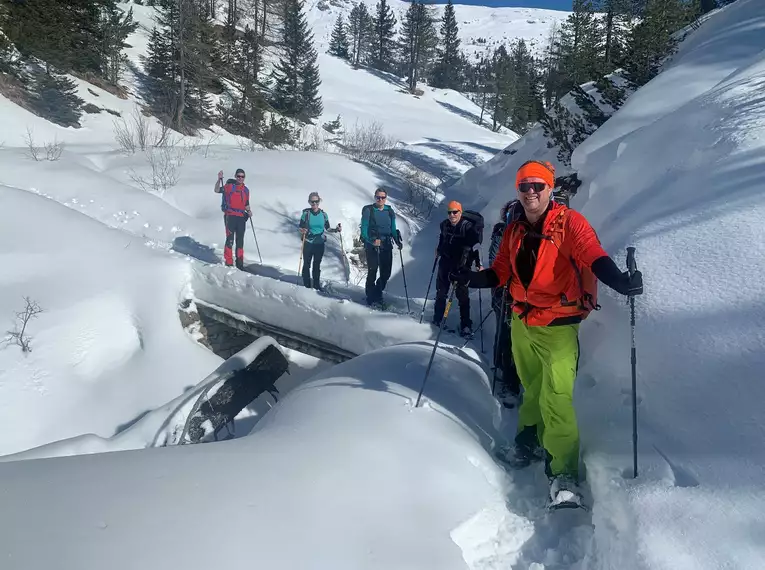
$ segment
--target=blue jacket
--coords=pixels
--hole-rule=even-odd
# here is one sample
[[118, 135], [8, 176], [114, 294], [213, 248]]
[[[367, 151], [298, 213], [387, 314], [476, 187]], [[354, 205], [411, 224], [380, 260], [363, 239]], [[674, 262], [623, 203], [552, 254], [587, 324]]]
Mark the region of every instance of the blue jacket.
[[381, 210], [377, 208], [374, 204], [366, 205], [362, 210], [361, 231], [361, 237], [365, 244], [372, 245], [375, 239], [381, 239], [381, 247], [386, 248], [392, 248], [392, 244], [397, 234], [396, 221], [396, 216], [391, 206], [387, 205]]
[[336, 232], [337, 230], [330, 227], [327, 214], [321, 208], [314, 214], [311, 208], [307, 208], [302, 211], [299, 227], [308, 229], [306, 236], [306, 241], [310, 243], [318, 243], [326, 241], [325, 231]]

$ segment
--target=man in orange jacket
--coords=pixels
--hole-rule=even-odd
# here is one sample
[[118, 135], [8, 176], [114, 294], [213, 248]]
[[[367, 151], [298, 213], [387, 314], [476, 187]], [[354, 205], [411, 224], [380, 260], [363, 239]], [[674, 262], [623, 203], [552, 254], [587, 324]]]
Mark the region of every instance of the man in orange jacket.
[[520, 408], [514, 447], [508, 461], [513, 466], [521, 468], [545, 457], [545, 469], [550, 481], [550, 504], [581, 503], [578, 485], [579, 437], [573, 402], [573, 392], [579, 357], [578, 326], [592, 309], [596, 309], [597, 279], [623, 295], [642, 295], [643, 284], [640, 272], [622, 272], [603, 249], [594, 230], [581, 214], [551, 200], [555, 179], [554, 167], [547, 162], [528, 161], [519, 168], [516, 177], [516, 190], [524, 213], [506, 228], [495, 259], [490, 268], [480, 272], [456, 271], [449, 276], [458, 283], [474, 288], [488, 288], [507, 284], [513, 302], [511, 331], [512, 353], [524, 391]]

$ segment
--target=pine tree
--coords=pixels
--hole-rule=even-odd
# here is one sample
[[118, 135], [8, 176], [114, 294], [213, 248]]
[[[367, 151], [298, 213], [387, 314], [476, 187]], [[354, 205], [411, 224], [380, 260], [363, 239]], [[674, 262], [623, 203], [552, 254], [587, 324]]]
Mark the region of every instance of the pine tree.
[[33, 106], [39, 114], [62, 126], [79, 126], [79, 119], [82, 113], [83, 100], [76, 95], [77, 87], [73, 80], [63, 76], [58, 76], [46, 73], [36, 75], [33, 85], [33, 91], [34, 97], [32, 101]]
[[637, 86], [642, 86], [653, 78], [659, 72], [662, 61], [676, 48], [676, 42], [671, 35], [687, 23], [689, 16], [686, 3], [682, 0], [647, 0], [642, 11], [642, 21], [632, 29], [629, 37], [624, 66], [629, 80]]
[[328, 52], [332, 55], [345, 59], [349, 59], [349, 42], [342, 14], [337, 17], [331, 36]]
[[394, 39], [395, 28], [397, 21], [392, 9], [386, 0], [379, 0], [376, 5], [375, 14], [372, 21], [373, 34], [371, 40], [371, 65], [377, 69], [384, 71], [391, 71], [395, 65], [394, 57], [395, 44]]
[[303, 11], [302, 0], [286, 0], [282, 42], [284, 52], [274, 71], [275, 85], [273, 92], [273, 106], [288, 116], [305, 120], [320, 115], [322, 108], [321, 98], [318, 93], [318, 87], [320, 83], [316, 52], [313, 46], [313, 35], [309, 32]]
[[126, 12], [116, 8], [105, 9], [102, 15], [102, 24], [104, 31], [103, 45], [101, 54], [103, 74], [110, 82], [116, 85], [120, 81], [123, 66], [125, 59], [124, 50], [127, 46], [124, 40], [138, 28], [138, 23], [134, 21], [132, 7]]
[[492, 130], [496, 132], [500, 127], [509, 121], [512, 111], [515, 106], [516, 96], [514, 88], [514, 71], [511, 58], [503, 44], [494, 52], [491, 64], [491, 79], [492, 91], [489, 97], [489, 105], [492, 110]]
[[565, 92], [577, 85], [596, 79], [600, 76], [599, 55], [599, 48], [600, 38], [592, 0], [573, 0], [573, 11], [561, 26], [558, 45], [556, 47], [558, 51], [558, 70], [564, 78], [560, 86]]
[[535, 60], [528, 49], [524, 40], [520, 39], [515, 43], [511, 54], [514, 95], [514, 105], [510, 117], [509, 127], [520, 134], [527, 132], [531, 125], [537, 121], [543, 112], [543, 107], [540, 94], [541, 88]]
[[257, 32], [247, 25], [243, 34], [236, 41], [233, 52], [232, 77], [240, 90], [237, 100], [230, 101], [223, 99], [219, 106], [219, 112], [221, 123], [233, 133], [253, 139], [259, 136], [264, 116], [265, 101], [259, 87], [259, 76], [262, 66], [262, 53]]
[[158, 8], [157, 27], [153, 30], [145, 63], [146, 72], [150, 77], [150, 101], [154, 114], [173, 126], [178, 131], [184, 132], [209, 123], [212, 111], [207, 92], [212, 84], [212, 53], [215, 41], [210, 19], [200, 10], [196, 0], [164, 0], [162, 7]]
[[461, 72], [460, 65], [460, 54], [459, 50], [460, 42], [458, 34], [458, 25], [452, 0], [448, 0], [442, 19], [440, 31], [441, 37], [441, 44], [438, 51], [438, 58], [433, 75], [433, 84], [438, 87], [457, 89]]
[[604, 14], [599, 34], [604, 40], [602, 62], [599, 73], [603, 75], [611, 72], [622, 65], [627, 43], [627, 34], [629, 30], [632, 10], [630, 4], [630, 0], [600, 0], [598, 10]]
[[350, 51], [352, 64], [356, 67], [366, 62], [369, 51], [371, 35], [372, 35], [372, 22], [371, 17], [364, 3], [360, 2], [355, 4], [349, 15], [349, 33], [351, 46]]
[[407, 77], [409, 90], [414, 93], [419, 79], [424, 76], [432, 60], [437, 42], [437, 35], [435, 30], [433, 13], [427, 6], [414, 0], [409, 7], [402, 25], [401, 40], [402, 70]]
[[318, 117], [323, 113], [323, 105], [319, 91], [321, 83], [317, 58], [317, 53], [311, 45], [310, 48], [306, 54], [301, 71], [302, 88], [301, 89], [301, 104], [302, 108], [301, 112], [297, 117], [305, 122]]

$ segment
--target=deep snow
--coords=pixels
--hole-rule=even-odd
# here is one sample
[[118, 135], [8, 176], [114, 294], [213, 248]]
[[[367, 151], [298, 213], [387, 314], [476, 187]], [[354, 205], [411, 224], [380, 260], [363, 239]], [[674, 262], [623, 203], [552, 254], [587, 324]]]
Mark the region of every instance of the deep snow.
[[[0, 520], [0, 547], [18, 570], [53, 566], [86, 570], [108, 566], [114, 569], [176, 565], [191, 568], [234, 566], [250, 560], [270, 568], [501, 568], [540, 559], [555, 565], [582, 556], [581, 545], [591, 533], [586, 515], [551, 521], [544, 518], [539, 500], [546, 483], [530, 474], [512, 482], [489, 455], [493, 445], [503, 441], [498, 403], [489, 395], [487, 377], [471, 357], [444, 350], [436, 360], [426, 391], [425, 406], [412, 408], [431, 351], [428, 345], [415, 343], [377, 350], [323, 372], [290, 393], [264, 417], [250, 436], [222, 443], [1, 463], [0, 472], [7, 495]], [[45, 548], [34, 548], [34, 538], [27, 531], [33, 523], [39, 534], [49, 537]]]

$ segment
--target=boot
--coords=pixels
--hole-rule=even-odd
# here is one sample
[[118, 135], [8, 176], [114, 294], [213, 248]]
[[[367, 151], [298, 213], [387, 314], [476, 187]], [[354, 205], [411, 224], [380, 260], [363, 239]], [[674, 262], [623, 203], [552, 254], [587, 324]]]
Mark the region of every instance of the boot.
[[554, 509], [557, 508], [576, 508], [582, 506], [583, 497], [577, 481], [573, 476], [566, 474], [560, 474], [550, 478], [549, 501], [548, 508]]
[[503, 381], [501, 381], [497, 389], [496, 398], [505, 408], [513, 408], [518, 406], [520, 396], [519, 392], [516, 392]]
[[516, 436], [513, 445], [508, 449], [503, 449], [499, 457], [513, 469], [521, 469], [527, 467], [531, 464], [545, 459], [546, 452], [539, 442], [536, 426], [525, 426]]

